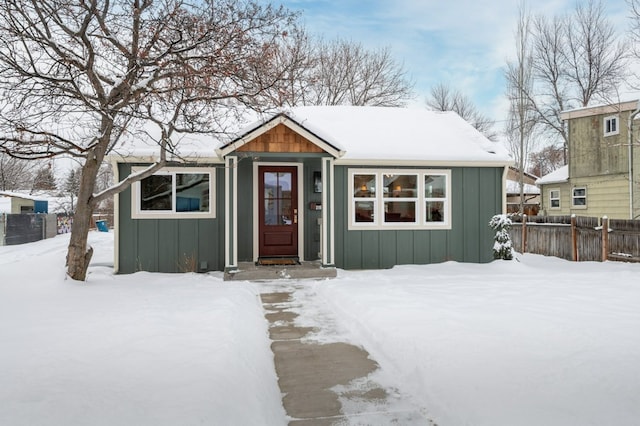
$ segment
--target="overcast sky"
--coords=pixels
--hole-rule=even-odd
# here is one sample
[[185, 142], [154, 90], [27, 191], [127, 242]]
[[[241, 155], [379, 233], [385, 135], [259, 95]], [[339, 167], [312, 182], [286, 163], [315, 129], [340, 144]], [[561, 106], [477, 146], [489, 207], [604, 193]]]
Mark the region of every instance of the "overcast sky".
[[[514, 52], [514, 38], [519, 2], [514, 0], [276, 0], [290, 9], [302, 11], [303, 20], [310, 33], [329, 39], [340, 37], [360, 42], [369, 48], [389, 46], [397, 60], [403, 63], [415, 82], [416, 103], [424, 106], [424, 99], [433, 85], [442, 82], [447, 83], [471, 97], [483, 112], [496, 120], [505, 119], [506, 104], [503, 71], [506, 61]], [[530, 2], [529, 8], [533, 13], [551, 16], [572, 10], [576, 4], [574, 0], [537, 0]], [[628, 26], [628, 7], [625, 0], [608, 0], [603, 3], [609, 18], [623, 34]]]

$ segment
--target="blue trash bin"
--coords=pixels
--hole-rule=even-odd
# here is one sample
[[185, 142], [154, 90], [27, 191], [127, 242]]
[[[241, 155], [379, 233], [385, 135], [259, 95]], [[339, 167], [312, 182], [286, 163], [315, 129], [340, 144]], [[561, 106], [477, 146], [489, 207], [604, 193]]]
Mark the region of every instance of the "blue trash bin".
[[98, 220], [100, 221], [96, 221], [96, 226], [99, 232], [108, 232], [108, 228], [106, 220]]

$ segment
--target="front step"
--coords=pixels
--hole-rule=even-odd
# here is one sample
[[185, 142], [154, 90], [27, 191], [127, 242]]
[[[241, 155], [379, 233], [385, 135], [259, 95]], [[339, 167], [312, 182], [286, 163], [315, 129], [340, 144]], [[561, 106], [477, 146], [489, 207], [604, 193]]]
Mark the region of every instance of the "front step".
[[224, 281], [268, 281], [286, 279], [296, 280], [299, 279], [328, 279], [337, 277], [337, 271], [335, 267], [323, 267], [319, 261], [314, 261], [308, 262], [304, 261], [296, 265], [257, 265], [252, 262], [239, 262], [237, 269], [224, 271]]

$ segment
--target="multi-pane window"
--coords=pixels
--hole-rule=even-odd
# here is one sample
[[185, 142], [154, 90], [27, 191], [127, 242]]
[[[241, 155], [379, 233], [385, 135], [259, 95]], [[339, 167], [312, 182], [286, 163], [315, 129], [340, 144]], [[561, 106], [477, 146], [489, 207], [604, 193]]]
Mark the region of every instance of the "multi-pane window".
[[416, 205], [418, 197], [417, 186], [417, 175], [413, 174], [397, 174], [389, 173], [382, 175], [383, 183], [384, 213], [384, 217], [383, 221], [386, 223], [395, 222], [403, 222], [416, 223]]
[[550, 208], [560, 208], [560, 190], [550, 190], [549, 193]]
[[610, 116], [604, 118], [604, 136], [619, 134], [619, 129], [618, 116]]
[[426, 174], [424, 178], [425, 215], [425, 221], [436, 223], [444, 222], [446, 216], [447, 196], [447, 176], [440, 174]]
[[264, 192], [263, 196], [264, 204], [264, 225], [291, 225], [294, 223], [292, 202], [293, 198], [292, 190], [293, 184], [293, 174], [290, 172], [264, 172]]
[[424, 229], [450, 227], [450, 170], [415, 170], [411, 169], [401, 170], [366, 170], [352, 169], [349, 174], [351, 188], [350, 227], [354, 228], [363, 227], [371, 227], [405, 229]]
[[587, 201], [586, 196], [587, 198], [586, 188], [584, 187], [577, 187], [572, 189], [572, 203], [573, 207], [583, 207], [583, 208], [587, 206]]
[[376, 219], [377, 201], [376, 193], [377, 185], [377, 178], [375, 174], [354, 174], [352, 179], [353, 185], [354, 213], [354, 221], [358, 223], [375, 223]]
[[134, 218], [149, 218], [170, 217], [174, 218], [178, 215], [183, 215], [187, 217], [215, 217], [212, 205], [213, 169], [195, 168], [191, 169], [165, 169], [136, 183], [132, 189], [133, 200], [135, 207]]

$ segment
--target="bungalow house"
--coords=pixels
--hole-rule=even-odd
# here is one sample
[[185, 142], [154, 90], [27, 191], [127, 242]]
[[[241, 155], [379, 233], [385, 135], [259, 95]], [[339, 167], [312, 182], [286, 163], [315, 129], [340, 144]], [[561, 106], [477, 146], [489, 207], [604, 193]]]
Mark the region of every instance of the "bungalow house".
[[638, 174], [640, 170], [640, 157], [637, 141], [639, 123], [636, 119], [640, 104], [636, 101], [613, 104], [581, 108], [561, 113], [561, 118], [565, 121], [568, 132], [568, 164], [536, 181], [542, 192], [541, 209], [545, 215], [575, 215], [597, 217], [606, 216], [617, 219], [637, 219], [640, 215], [640, 178]]
[[[422, 264], [447, 261], [482, 262], [492, 261], [493, 232], [487, 225], [493, 215], [505, 212], [505, 183], [508, 167], [512, 162], [508, 155], [456, 114], [418, 109], [340, 106], [336, 107], [298, 107], [276, 113], [248, 126], [215, 147], [198, 139], [182, 147], [181, 155], [156, 174], [137, 183], [117, 196], [115, 206], [115, 270], [120, 273], [144, 271], [177, 272], [183, 270], [208, 271], [234, 271], [244, 262], [286, 258], [320, 262], [323, 267], [362, 269], [388, 268], [400, 264]], [[113, 161], [117, 179], [122, 179], [148, 165], [153, 159], [152, 153], [136, 148]]]

